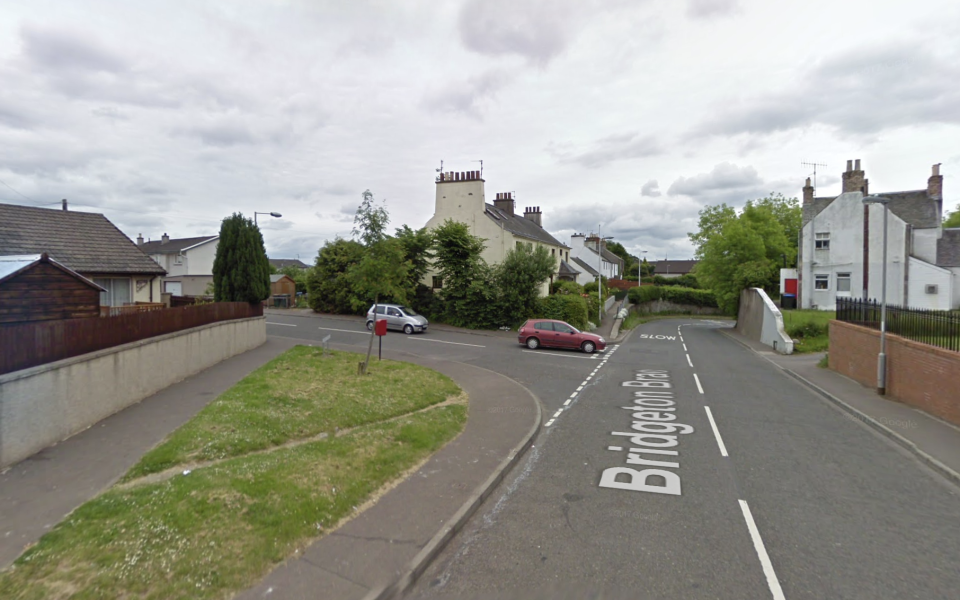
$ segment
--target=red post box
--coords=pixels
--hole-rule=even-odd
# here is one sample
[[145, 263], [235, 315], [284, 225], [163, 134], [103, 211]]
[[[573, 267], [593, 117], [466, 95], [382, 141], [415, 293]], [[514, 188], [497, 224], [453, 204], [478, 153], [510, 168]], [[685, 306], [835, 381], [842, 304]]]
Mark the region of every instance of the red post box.
[[386, 335], [387, 331], [387, 322], [385, 319], [375, 320], [375, 335], [382, 336]]

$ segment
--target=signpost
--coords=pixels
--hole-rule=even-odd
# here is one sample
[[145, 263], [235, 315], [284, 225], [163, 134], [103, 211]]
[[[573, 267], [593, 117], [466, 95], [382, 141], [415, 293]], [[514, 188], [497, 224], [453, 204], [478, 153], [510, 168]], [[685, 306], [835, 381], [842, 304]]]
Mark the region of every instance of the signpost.
[[378, 336], [379, 341], [378, 360], [382, 360], [382, 341], [387, 332], [387, 322], [384, 318], [380, 320], [376, 320], [374, 329], [375, 331], [375, 335]]

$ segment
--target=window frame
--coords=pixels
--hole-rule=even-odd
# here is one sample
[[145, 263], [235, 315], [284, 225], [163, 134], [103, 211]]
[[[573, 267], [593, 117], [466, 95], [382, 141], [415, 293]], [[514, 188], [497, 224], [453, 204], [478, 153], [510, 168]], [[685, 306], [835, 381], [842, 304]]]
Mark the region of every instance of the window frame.
[[816, 250], [830, 250], [830, 232], [817, 232], [814, 239], [815, 245]]
[[[848, 272], [841, 273], [836, 273], [836, 291], [839, 293], [849, 293], [851, 290], [852, 274]], [[841, 284], [842, 281], [845, 281], [846, 285], [846, 289], [842, 289]]]
[[[814, 291], [829, 291], [830, 278], [830, 274], [814, 274]], [[824, 287], [820, 287], [820, 283], [824, 283]]]

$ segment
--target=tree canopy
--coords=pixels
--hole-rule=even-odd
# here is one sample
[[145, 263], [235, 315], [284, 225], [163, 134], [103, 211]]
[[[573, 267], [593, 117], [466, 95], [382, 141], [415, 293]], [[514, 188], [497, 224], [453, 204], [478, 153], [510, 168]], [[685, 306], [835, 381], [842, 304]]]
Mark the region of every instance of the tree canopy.
[[502, 262], [495, 268], [495, 278], [499, 294], [500, 313], [505, 326], [536, 315], [541, 287], [556, 270], [556, 261], [542, 245], [532, 249], [525, 244], [521, 244], [509, 252]]
[[960, 228], [960, 204], [958, 204], [955, 210], [951, 212], [944, 218], [943, 227], [946, 228]]
[[729, 313], [736, 313], [741, 289], [749, 287], [760, 287], [769, 289], [779, 281], [779, 269], [785, 259], [788, 264], [793, 264], [797, 255], [797, 238], [801, 222], [801, 209], [796, 198], [785, 198], [779, 194], [772, 194], [768, 197], [748, 202], [740, 213], [728, 205], [709, 206], [701, 210], [698, 231], [688, 235], [696, 247], [696, 257], [700, 260], [695, 273], [703, 286], [713, 290], [720, 308]]
[[216, 253], [213, 265], [213, 288], [215, 302], [230, 301], [254, 303], [262, 302], [270, 296], [270, 267], [260, 231], [251, 219], [246, 218], [240, 213], [236, 213], [222, 221]]

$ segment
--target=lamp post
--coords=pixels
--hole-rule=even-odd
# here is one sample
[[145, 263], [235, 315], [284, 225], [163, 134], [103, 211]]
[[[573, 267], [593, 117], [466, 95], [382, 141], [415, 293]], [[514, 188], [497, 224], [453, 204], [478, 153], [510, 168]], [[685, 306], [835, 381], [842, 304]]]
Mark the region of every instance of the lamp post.
[[638, 265], [638, 286], [640, 285], [642, 276], [642, 266], [643, 254], [645, 254], [648, 252], [645, 250], [640, 250], [638, 246], [639, 253], [638, 260], [639, 258]]
[[863, 198], [863, 204], [881, 204], [884, 211], [882, 245], [882, 249], [881, 304], [880, 348], [878, 359], [877, 392], [880, 395], [885, 395], [886, 387], [886, 354], [885, 350], [886, 316], [887, 263], [887, 244], [888, 198], [880, 196], [872, 195]]
[[258, 226], [257, 221], [257, 215], [260, 214], [264, 214], [269, 215], [275, 218], [279, 218], [283, 215], [277, 212], [254, 212], [255, 222], [255, 226]]

